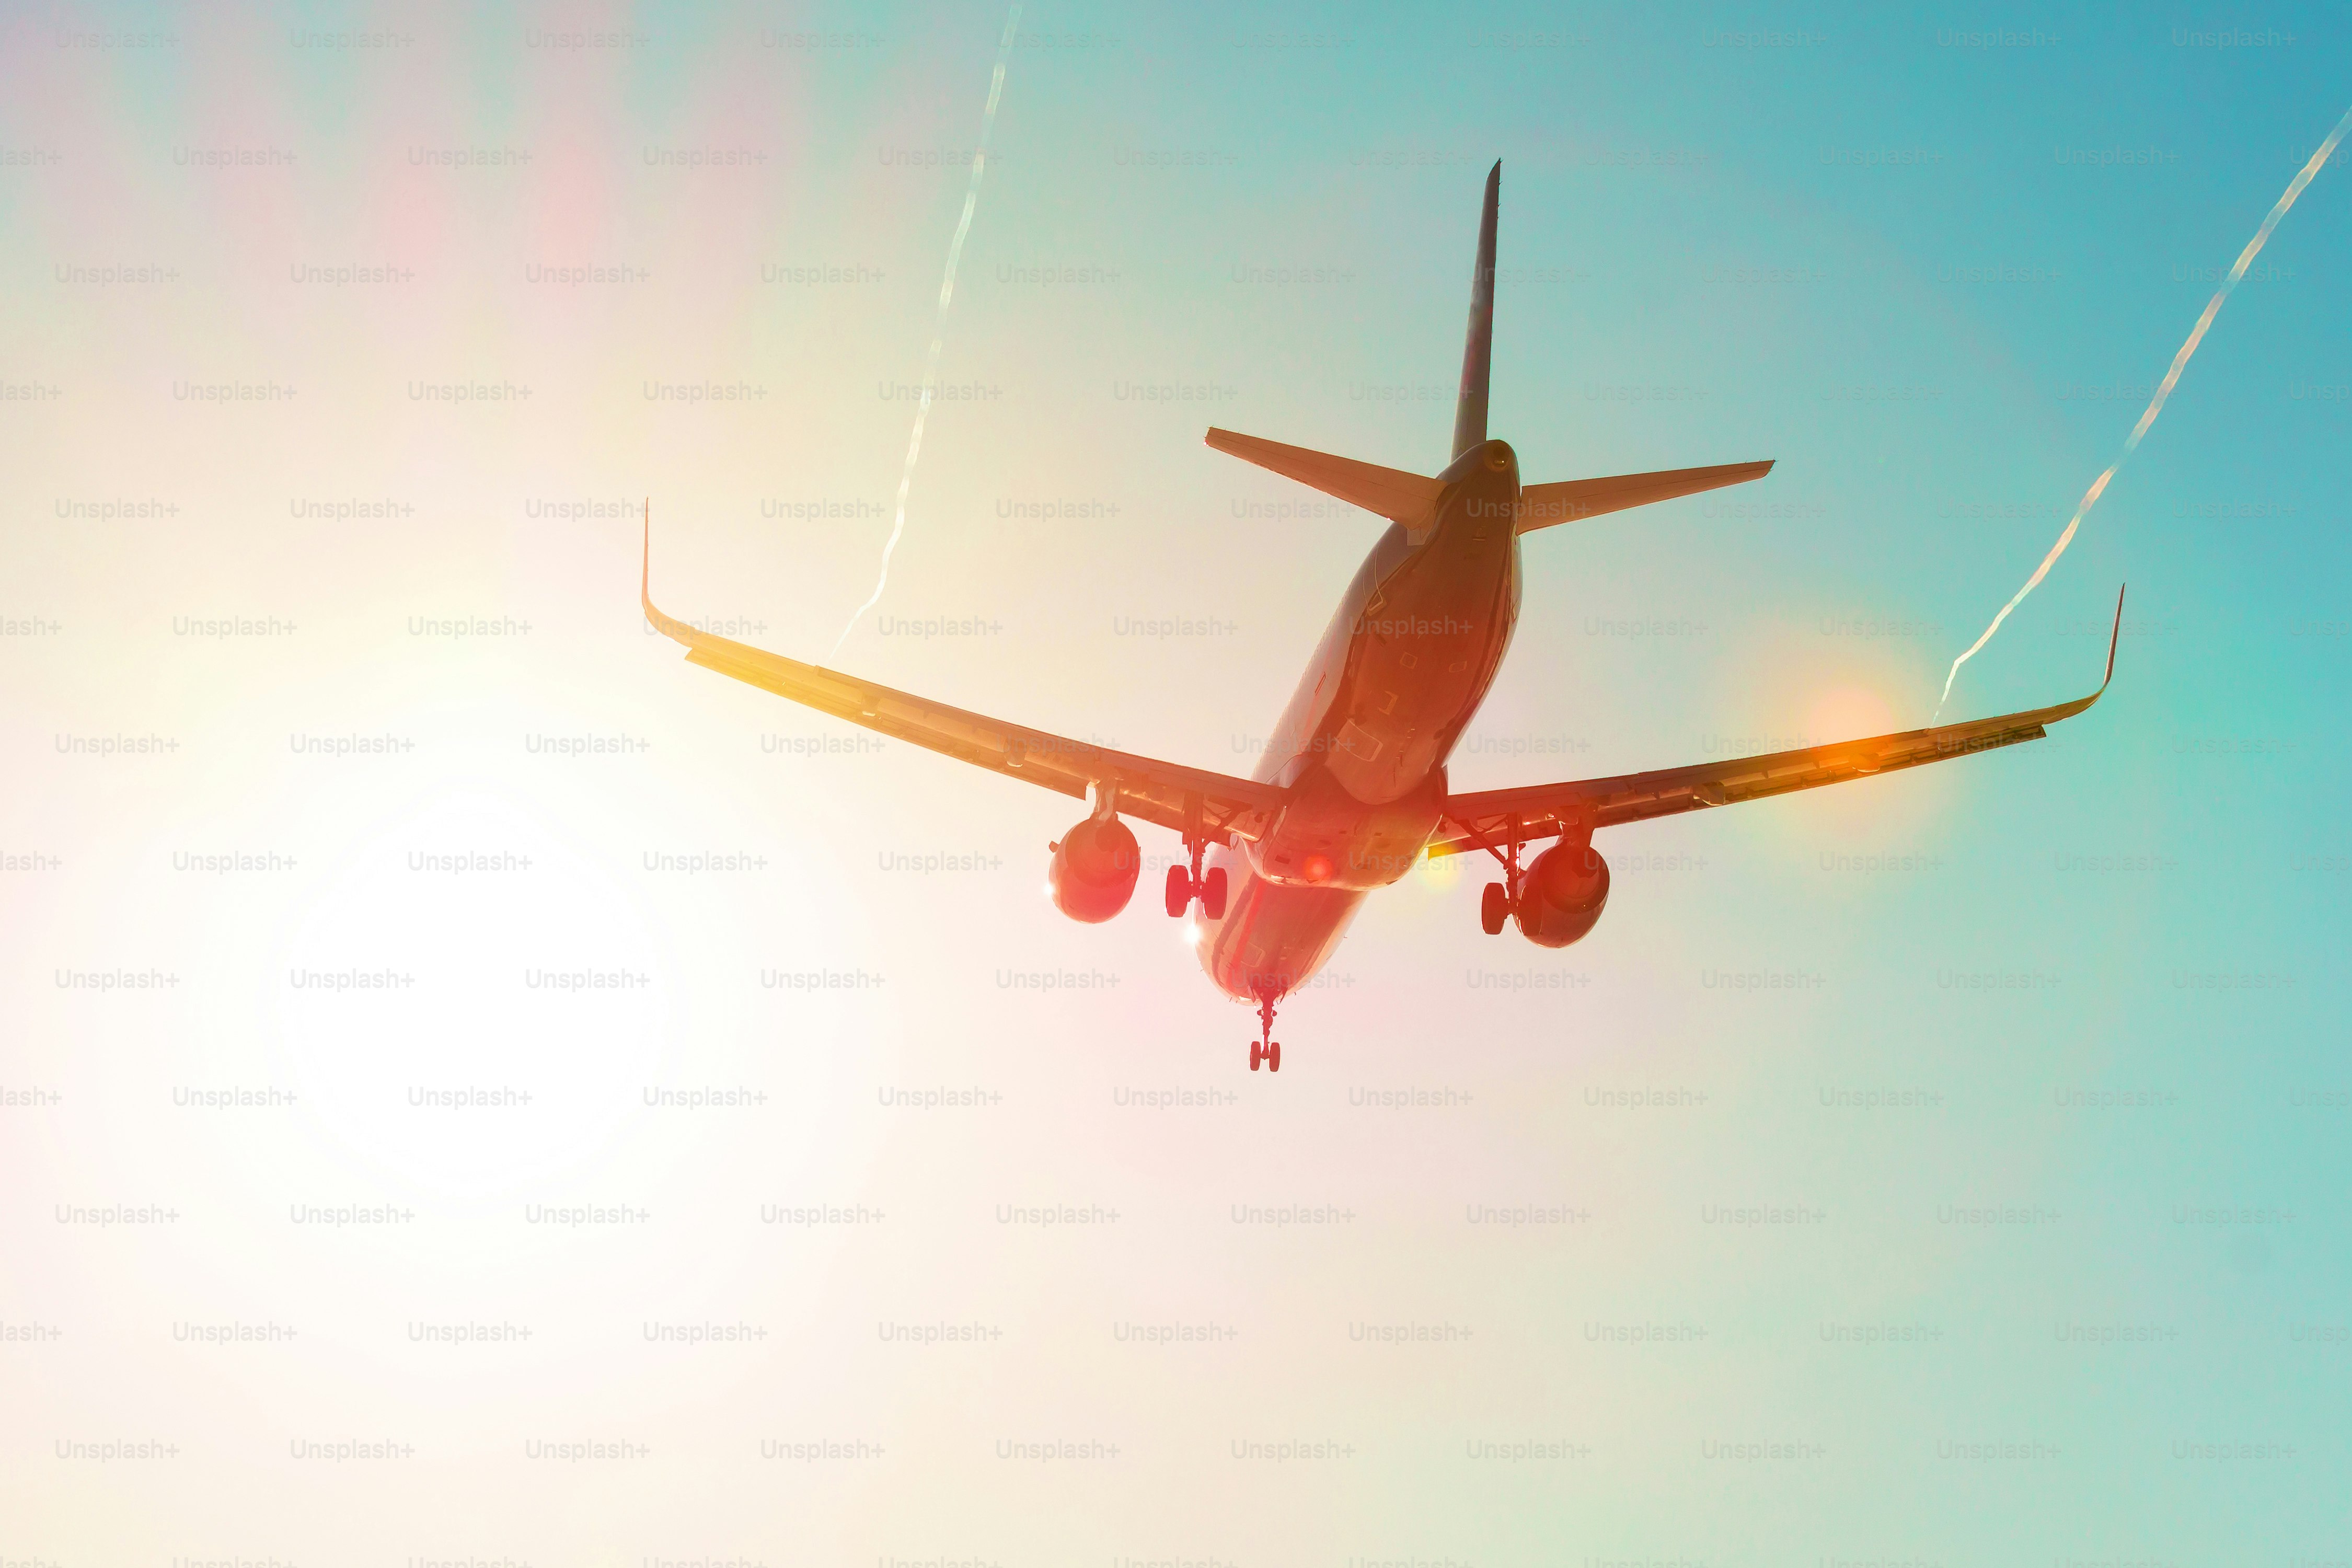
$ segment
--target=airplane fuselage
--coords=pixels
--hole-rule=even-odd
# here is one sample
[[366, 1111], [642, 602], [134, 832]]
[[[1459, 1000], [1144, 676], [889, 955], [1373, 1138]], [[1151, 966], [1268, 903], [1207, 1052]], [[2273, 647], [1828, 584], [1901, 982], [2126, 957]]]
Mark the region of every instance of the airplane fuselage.
[[1446, 487], [1430, 524], [1415, 531], [1391, 523], [1356, 574], [1297, 689], [1269, 738], [1253, 777], [1290, 791], [1290, 802], [1270, 832], [1255, 843], [1213, 849], [1209, 865], [1224, 867], [1231, 888], [1222, 919], [1204, 921], [1198, 950], [1205, 971], [1230, 996], [1256, 1003], [1280, 997], [1306, 983], [1331, 954], [1366, 894], [1410, 872], [1437, 826], [1447, 791], [1446, 759], [1490, 687], [1514, 632], [1521, 596], [1517, 531], [1521, 498], [1517, 459], [1507, 444], [1489, 440], [1464, 453], [1438, 479]]

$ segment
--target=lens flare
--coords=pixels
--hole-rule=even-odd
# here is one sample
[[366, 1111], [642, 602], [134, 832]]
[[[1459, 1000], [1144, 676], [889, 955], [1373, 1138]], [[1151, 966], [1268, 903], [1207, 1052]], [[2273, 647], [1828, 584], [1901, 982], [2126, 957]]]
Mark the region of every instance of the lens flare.
[[2204, 309], [2114, 462], [2093, 481], [2059, 538], [2032, 574], [1971, 646], [1953, 661], [1935, 713], [1938, 719], [1960, 668], [1989, 642], [2004, 620], [2041, 582], [2067, 548], [2083, 521], [2149, 430], [2224, 301], [2240, 282], [2274, 229], [2352, 126], [2352, 110], [2347, 110], [2277, 201]]
[[1022, 10], [1020, 0], [1015, 0], [1010, 10], [1002, 36], [961, 213], [949, 248], [917, 411], [897, 493], [892, 529], [886, 542], [877, 584], [868, 599], [851, 615], [832, 647], [835, 655], [866, 613], [878, 604], [886, 589], [890, 561], [904, 531], [908, 499], [933, 396], [944, 331], [962, 249], [975, 213], [977, 197], [984, 173], [988, 146]]

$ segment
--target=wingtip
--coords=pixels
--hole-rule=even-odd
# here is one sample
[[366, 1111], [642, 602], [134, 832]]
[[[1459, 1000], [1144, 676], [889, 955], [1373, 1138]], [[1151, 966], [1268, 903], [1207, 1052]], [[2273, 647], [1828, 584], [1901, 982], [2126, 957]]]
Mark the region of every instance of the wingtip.
[[658, 609], [650, 597], [650, 498], [645, 503], [643, 525], [643, 552], [641, 568], [641, 607], [648, 622], [666, 636], [681, 642], [687, 642], [688, 638], [681, 636], [682, 625]]
[[2120, 584], [2105, 673], [2099, 691], [2103, 693], [2112, 680], [2120, 635], [2120, 626], [2127, 584]]

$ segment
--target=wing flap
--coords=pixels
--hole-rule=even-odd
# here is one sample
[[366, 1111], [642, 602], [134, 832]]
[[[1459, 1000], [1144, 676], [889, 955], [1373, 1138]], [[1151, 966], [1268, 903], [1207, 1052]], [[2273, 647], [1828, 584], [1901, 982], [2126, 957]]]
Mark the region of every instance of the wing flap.
[[1538, 529], [1757, 479], [1771, 471], [1773, 460], [1761, 461], [1547, 483], [1523, 488], [1524, 504], [1517, 531], [1523, 534]]

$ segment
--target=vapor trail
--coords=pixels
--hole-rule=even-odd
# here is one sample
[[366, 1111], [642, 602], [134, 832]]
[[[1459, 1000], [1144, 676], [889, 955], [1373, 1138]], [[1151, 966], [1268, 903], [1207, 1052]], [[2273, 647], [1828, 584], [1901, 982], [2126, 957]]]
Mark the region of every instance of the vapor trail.
[[943, 336], [963, 246], [973, 217], [984, 170], [987, 149], [1021, 13], [1022, 0], [1013, 0], [1003, 28], [961, 213], [949, 248], [918, 407], [898, 489], [892, 529], [887, 540], [877, 584], [869, 598], [855, 611], [832, 647], [835, 655], [864, 614], [877, 605], [885, 591], [891, 557], [904, 530], [908, 499], [931, 404]]
[[2279, 198], [2204, 309], [2114, 462], [2093, 481], [2059, 538], [2032, 574], [1974, 643], [1953, 662], [1935, 714], [1938, 718], [1960, 668], [1989, 642], [2007, 616], [2041, 582], [2066, 549], [2083, 520], [2149, 430], [2224, 301], [2240, 282], [2274, 229], [2352, 126], [2352, 110], [2347, 110]]

